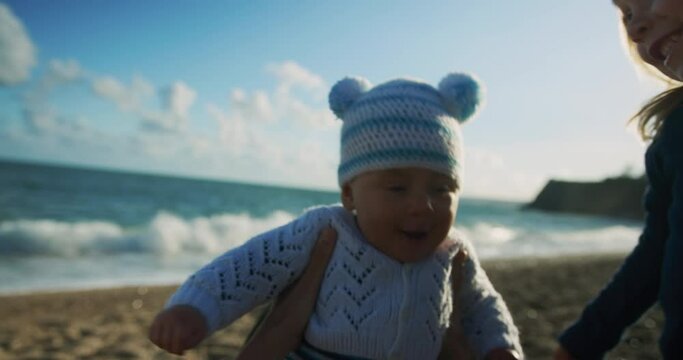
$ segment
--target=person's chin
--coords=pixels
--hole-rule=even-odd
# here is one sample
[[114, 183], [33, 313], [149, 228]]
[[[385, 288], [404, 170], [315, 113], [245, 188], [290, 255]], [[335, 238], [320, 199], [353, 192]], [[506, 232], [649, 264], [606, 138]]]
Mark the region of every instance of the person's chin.
[[679, 82], [683, 82], [683, 64], [682, 66], [678, 66], [674, 73], [674, 77], [673, 78]]
[[682, 49], [670, 55], [670, 58], [666, 60], [664, 64], [660, 67], [660, 71], [670, 78], [683, 83], [683, 49]]
[[660, 68], [658, 68], [661, 73], [668, 78], [679, 82], [683, 82], [683, 66], [663, 66]]

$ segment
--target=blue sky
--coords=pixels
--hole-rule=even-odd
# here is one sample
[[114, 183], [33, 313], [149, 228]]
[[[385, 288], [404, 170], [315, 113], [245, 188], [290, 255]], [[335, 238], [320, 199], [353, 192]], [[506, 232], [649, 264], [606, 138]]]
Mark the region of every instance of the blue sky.
[[361, 75], [376, 84], [401, 76], [417, 77], [435, 85], [449, 71], [474, 72], [487, 87], [486, 105], [478, 117], [465, 125], [466, 173], [464, 196], [530, 200], [549, 178], [592, 180], [621, 174], [626, 169], [641, 173], [644, 144], [624, 125], [631, 114], [662, 87], [639, 76], [622, 49], [615, 11], [610, 1], [581, 0], [560, 2], [543, 0], [415, 1], [245, 1], [23, 0], [0, 2], [0, 154], [2, 158], [61, 163], [159, 173], [325, 189], [335, 189], [340, 122], [329, 112], [326, 101], [328, 88], [346, 75]]

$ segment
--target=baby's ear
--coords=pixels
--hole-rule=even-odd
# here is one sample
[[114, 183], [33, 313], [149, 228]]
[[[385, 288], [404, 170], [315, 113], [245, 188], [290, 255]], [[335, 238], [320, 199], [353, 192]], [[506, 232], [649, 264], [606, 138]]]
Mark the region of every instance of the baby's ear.
[[461, 123], [463, 123], [474, 115], [483, 101], [483, 91], [482, 87], [477, 79], [471, 75], [460, 73], [452, 73], [445, 76], [439, 84], [438, 88], [443, 100], [443, 102], [448, 112]]
[[355, 204], [354, 206], [352, 187], [351, 187], [349, 182], [348, 182], [342, 186], [341, 193], [341, 199], [343, 207], [348, 211], [352, 213], [355, 208]]
[[355, 101], [371, 88], [371, 84], [367, 79], [360, 77], [348, 77], [341, 80], [334, 85], [329, 93], [328, 100], [330, 108], [338, 118], [343, 119], [343, 115], [346, 110], [352, 106]]

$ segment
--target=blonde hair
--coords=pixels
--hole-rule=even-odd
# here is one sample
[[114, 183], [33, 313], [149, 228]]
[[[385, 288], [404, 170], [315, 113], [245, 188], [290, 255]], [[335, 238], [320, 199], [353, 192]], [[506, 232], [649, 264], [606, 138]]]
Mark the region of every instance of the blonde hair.
[[637, 52], [636, 43], [630, 41], [623, 25], [621, 28], [622, 39], [626, 42], [626, 46], [629, 54], [635, 63], [648, 74], [657, 78], [667, 84], [669, 88], [655, 96], [646, 102], [636, 114], [631, 117], [628, 123], [636, 122], [639, 135], [646, 141], [654, 139], [657, 135], [664, 121], [675, 109], [683, 104], [683, 85], [663, 74], [658, 70], [644, 61]]
[[679, 86], [667, 90], [657, 95], [648, 101], [629, 121], [637, 121], [638, 132], [643, 140], [650, 140], [656, 137], [664, 121], [672, 111], [683, 104], [683, 86]]

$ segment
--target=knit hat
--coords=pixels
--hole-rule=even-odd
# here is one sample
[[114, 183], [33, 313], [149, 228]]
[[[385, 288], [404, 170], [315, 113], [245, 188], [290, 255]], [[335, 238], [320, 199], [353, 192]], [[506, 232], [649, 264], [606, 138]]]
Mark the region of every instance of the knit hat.
[[372, 88], [367, 79], [356, 77], [345, 78], [333, 86], [329, 95], [330, 108], [343, 122], [341, 137], [341, 159], [338, 171], [338, 181], [341, 186], [361, 173], [392, 168], [417, 167], [426, 168], [454, 178], [462, 187], [463, 158], [462, 141], [460, 125], [476, 113], [482, 97], [482, 91], [477, 80], [470, 75], [453, 72], [442, 79], [437, 89], [421, 81], [402, 79], [393, 80]]

